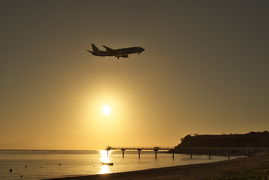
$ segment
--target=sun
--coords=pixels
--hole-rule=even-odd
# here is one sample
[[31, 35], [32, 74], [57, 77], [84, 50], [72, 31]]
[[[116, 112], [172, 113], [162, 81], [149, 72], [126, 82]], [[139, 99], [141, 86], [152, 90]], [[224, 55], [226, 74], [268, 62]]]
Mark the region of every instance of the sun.
[[107, 104], [106, 104], [102, 107], [102, 111], [105, 116], [108, 116], [111, 112], [111, 106]]

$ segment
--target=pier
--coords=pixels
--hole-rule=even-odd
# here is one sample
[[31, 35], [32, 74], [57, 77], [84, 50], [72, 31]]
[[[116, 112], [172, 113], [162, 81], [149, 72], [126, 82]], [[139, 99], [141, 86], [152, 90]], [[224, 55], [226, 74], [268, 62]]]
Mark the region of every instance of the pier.
[[129, 147], [119, 146], [121, 147], [113, 146], [107, 146], [106, 150], [107, 152], [107, 157], [110, 150], [119, 150], [123, 153], [122, 154], [123, 159], [125, 155], [125, 151], [137, 151], [138, 155], [138, 158], [141, 158], [141, 152], [144, 151], [153, 151], [155, 156], [155, 159], [157, 159], [159, 151], [163, 151], [170, 152], [172, 155], [173, 160], [175, 156], [175, 153], [185, 154], [189, 154], [190, 155], [190, 159], [192, 159], [194, 154], [204, 155], [208, 155], [208, 159], [211, 159], [213, 154], [214, 155], [227, 157], [228, 160], [232, 156], [238, 156], [235, 152], [240, 152], [246, 156], [248, 156], [248, 157], [257, 152], [269, 152], [269, 148], [258, 148], [260, 147], [252, 148], [248, 147], [244, 148], [240, 147], [196, 147], [180, 148], [176, 149], [173, 147], [157, 147], [159, 146], [151, 147]]
[[141, 156], [141, 152], [144, 151], [153, 151], [155, 155], [155, 159], [157, 159], [158, 155], [158, 152], [161, 151], [171, 151], [172, 153], [172, 158], [174, 158], [174, 152], [175, 154], [174, 147], [157, 147], [159, 146], [151, 147], [117, 147], [107, 146], [106, 151], [107, 151], [107, 155], [110, 150], [119, 150], [123, 153], [122, 154], [123, 159], [125, 155], [125, 151], [137, 151], [138, 153], [138, 158], [142, 157]]

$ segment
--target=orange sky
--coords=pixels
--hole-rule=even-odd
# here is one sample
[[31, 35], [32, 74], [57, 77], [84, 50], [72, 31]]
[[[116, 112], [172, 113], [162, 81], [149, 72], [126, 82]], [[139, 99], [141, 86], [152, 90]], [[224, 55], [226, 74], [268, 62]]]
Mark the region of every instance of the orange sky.
[[[29, 1], [6, 1], [1, 2], [0, 11], [1, 32], [0, 77], [0, 149], [102, 149], [108, 145], [145, 146], [175, 146], [180, 142], [180, 138], [188, 134], [204, 134], [241, 133], [268, 130], [269, 105], [268, 58], [269, 3], [265, 1], [180, 1], [176, 0], [166, 1], [82, 1], [45, 1], [41, 2]], [[106, 45], [112, 48], [120, 48], [132, 46], [140, 46], [146, 49], [140, 56], [132, 55], [127, 59], [105, 58], [93, 56], [85, 51], [90, 48], [90, 43], [95, 43], [99, 47]], [[110, 116], [103, 116], [102, 111], [103, 104], [109, 104], [112, 110]]]

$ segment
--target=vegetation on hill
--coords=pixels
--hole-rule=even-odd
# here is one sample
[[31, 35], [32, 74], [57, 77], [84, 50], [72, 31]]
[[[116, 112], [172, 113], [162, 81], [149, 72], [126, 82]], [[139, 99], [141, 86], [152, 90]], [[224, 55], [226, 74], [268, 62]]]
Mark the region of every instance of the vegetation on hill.
[[[263, 132], [251, 132], [244, 134], [233, 134], [211, 135], [188, 135], [181, 139], [181, 143], [175, 147], [175, 148], [177, 152], [186, 153], [186, 149], [205, 148], [213, 148], [211, 149], [218, 148], [250, 148], [269, 148], [269, 134], [268, 130]], [[233, 153], [240, 155], [241, 154], [245, 154], [246, 152], [233, 151]], [[216, 152], [211, 152], [214, 154], [219, 154], [228, 153], [226, 152], [222, 152], [218, 151]], [[203, 154], [206, 153], [200, 150], [201, 151], [191, 152], [194, 153], [199, 153]]]
[[233, 134], [225, 135], [227, 134], [221, 135], [193, 135], [195, 136], [188, 135], [181, 139], [181, 144], [180, 144], [175, 148], [184, 147], [269, 147], [269, 134], [268, 130], [263, 132], [252, 132], [245, 134]]

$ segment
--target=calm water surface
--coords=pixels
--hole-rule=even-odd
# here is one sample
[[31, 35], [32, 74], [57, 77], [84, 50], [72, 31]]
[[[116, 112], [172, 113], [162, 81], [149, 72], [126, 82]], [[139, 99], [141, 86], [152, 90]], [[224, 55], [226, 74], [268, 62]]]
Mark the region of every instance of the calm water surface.
[[[84, 175], [99, 174], [137, 170], [162, 167], [209, 162], [220, 161], [228, 158], [214, 156], [209, 160], [208, 156], [198, 155], [194, 155], [192, 160], [189, 155], [175, 154], [175, 158], [173, 160], [171, 154], [163, 153], [158, 153], [158, 159], [156, 160], [153, 152], [142, 152], [140, 160], [138, 157], [137, 152], [125, 152], [125, 156], [123, 159], [120, 151], [111, 151], [108, 158], [106, 152], [107, 151], [63, 151], [31, 150], [0, 150], [0, 180], [10, 180], [21, 179], [33, 180], [45, 178], [60, 177], [76, 175]], [[115, 166], [101, 166], [99, 162], [113, 162]], [[14, 169], [10, 174], [9, 170], [10, 168]]]

